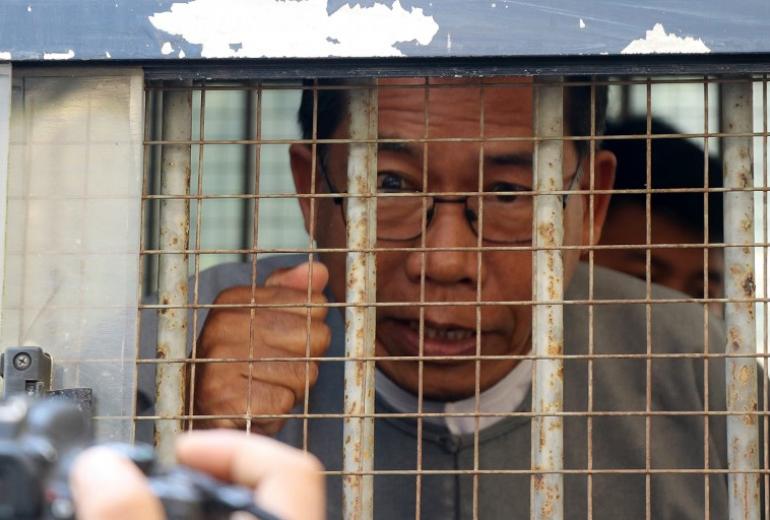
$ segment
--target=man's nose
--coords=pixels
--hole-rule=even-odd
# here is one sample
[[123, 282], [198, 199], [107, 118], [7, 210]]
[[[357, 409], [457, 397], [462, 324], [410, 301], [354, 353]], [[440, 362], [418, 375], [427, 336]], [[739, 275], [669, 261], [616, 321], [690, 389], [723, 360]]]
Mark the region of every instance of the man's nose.
[[433, 216], [427, 227], [425, 237], [425, 249], [432, 249], [423, 254], [419, 252], [410, 253], [407, 262], [407, 272], [412, 281], [419, 284], [421, 273], [421, 265], [424, 261], [426, 282], [438, 284], [465, 284], [475, 287], [479, 280], [480, 273], [483, 281], [484, 271], [483, 261], [479, 271], [478, 267], [479, 257], [476, 250], [448, 250], [444, 248], [475, 248], [478, 244], [476, 235], [471, 228], [465, 214], [464, 204], [438, 204], [434, 207]]

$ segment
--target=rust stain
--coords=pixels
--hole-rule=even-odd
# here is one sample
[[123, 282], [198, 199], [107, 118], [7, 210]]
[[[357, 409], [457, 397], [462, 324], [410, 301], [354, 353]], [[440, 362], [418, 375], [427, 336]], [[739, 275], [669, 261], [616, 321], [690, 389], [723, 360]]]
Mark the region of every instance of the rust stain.
[[543, 240], [544, 245], [553, 245], [555, 238], [556, 231], [553, 223], [549, 222], [547, 223], [543, 223], [538, 226], [538, 234]]
[[740, 224], [741, 228], [744, 232], [747, 232], [751, 230], [753, 225], [752, 220], [748, 218], [743, 218], [745, 219], [742, 219]]
[[747, 366], [743, 365], [740, 369], [738, 376], [739, 381], [744, 384], [748, 382], [752, 379], [751, 369]]
[[755, 290], [755, 284], [754, 280], [753, 273], [749, 273], [745, 278], [743, 282], [742, 286], [744, 293], [748, 297], [753, 297]]
[[560, 342], [555, 342], [551, 341], [553, 342], [549, 342], [547, 349], [547, 354], [552, 357], [558, 356], [561, 354], [562, 350], [562, 346]]

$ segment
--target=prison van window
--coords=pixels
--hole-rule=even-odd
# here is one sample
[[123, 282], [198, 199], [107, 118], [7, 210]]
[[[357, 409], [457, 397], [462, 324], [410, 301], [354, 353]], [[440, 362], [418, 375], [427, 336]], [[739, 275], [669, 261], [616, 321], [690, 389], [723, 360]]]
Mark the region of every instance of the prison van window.
[[622, 510], [631, 518], [768, 518], [767, 177], [767, 78], [763, 75], [482, 75], [471, 73], [365, 77], [278, 79], [259, 78], [175, 79], [107, 68], [78, 78], [28, 68], [10, 84], [8, 197], [1, 335], [5, 345], [44, 345], [52, 350], [54, 388], [90, 387], [96, 396], [96, 432], [104, 439], [147, 441], [169, 462], [176, 436], [186, 430], [222, 427], [271, 436], [317, 455], [325, 466], [329, 518], [610, 518]]

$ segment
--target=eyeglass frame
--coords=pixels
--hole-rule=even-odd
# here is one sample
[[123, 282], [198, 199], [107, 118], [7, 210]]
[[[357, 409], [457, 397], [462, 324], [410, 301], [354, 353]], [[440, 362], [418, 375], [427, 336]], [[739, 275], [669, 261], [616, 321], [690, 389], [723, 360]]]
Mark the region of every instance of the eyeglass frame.
[[[427, 198], [431, 198], [432, 204], [427, 208], [427, 212], [424, 231], [426, 231], [431, 222], [435, 208], [436, 203], [440, 203], [457, 204], [462, 203], [464, 206], [464, 216], [472, 232], [478, 237], [478, 231], [474, 226], [471, 218], [471, 214], [476, 221], [478, 217], [472, 209], [468, 207], [468, 199], [478, 195], [471, 195], [459, 196], [456, 198], [447, 198], [432, 195]], [[562, 196], [562, 208], [566, 210], [567, 199], [576, 184], [582, 176], [584, 171], [582, 163], [583, 155], [579, 153], [576, 167], [572, 175], [572, 179], [565, 190], [567, 193]], [[330, 194], [340, 194], [344, 193], [336, 188], [329, 177], [323, 160], [318, 160], [317, 165], [318, 171], [324, 179], [327, 185]], [[334, 204], [342, 208], [343, 221], [347, 224], [345, 220], [344, 203], [346, 197], [331, 197]], [[422, 235], [424, 229], [421, 229], [419, 233], [413, 237], [400, 239], [382, 239], [378, 237], [379, 240], [396, 241], [409, 241], [414, 240]], [[506, 241], [486, 239], [482, 235], [482, 240], [492, 243], [512, 243], [516, 241]]]

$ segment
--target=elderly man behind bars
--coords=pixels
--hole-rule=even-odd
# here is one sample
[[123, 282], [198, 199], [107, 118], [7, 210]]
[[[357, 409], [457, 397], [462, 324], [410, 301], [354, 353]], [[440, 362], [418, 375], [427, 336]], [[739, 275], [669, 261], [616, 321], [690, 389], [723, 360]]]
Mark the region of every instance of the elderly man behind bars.
[[[520, 303], [479, 306], [459, 302], [522, 302], [532, 300], [532, 255], [526, 250], [500, 250], [499, 246], [529, 247], [532, 242], [532, 197], [510, 193], [533, 189], [533, 141], [525, 139], [480, 141], [482, 104], [484, 138], [533, 136], [533, 88], [531, 78], [507, 78], [482, 88], [478, 79], [431, 79], [427, 96], [421, 80], [381, 80], [379, 91], [379, 138], [406, 140], [379, 144], [377, 186], [384, 193], [437, 192], [424, 207], [420, 197], [391, 197], [378, 200], [377, 247], [399, 249], [377, 252], [377, 302], [406, 302], [402, 305], [377, 307], [376, 413], [417, 413], [419, 391], [423, 392], [422, 412], [437, 414], [423, 419], [421, 437], [415, 418], [378, 417], [375, 422], [375, 470], [387, 473], [374, 476], [375, 518], [414, 518], [419, 494], [420, 513], [423, 518], [474, 518], [523, 518], [530, 514], [531, 360], [519, 358], [532, 351], [532, 306]], [[705, 468], [727, 468], [724, 416], [705, 416], [704, 377], [708, 374], [708, 411], [725, 411], [723, 362], [687, 356], [647, 359], [643, 355], [702, 353], [706, 335], [713, 350], [723, 349], [725, 335], [714, 318], [704, 332], [702, 305], [652, 304], [648, 329], [645, 304], [595, 304], [591, 318], [587, 304], [564, 305], [566, 358], [564, 364], [565, 513], [568, 519], [586, 518], [590, 507], [594, 518], [704, 518], [706, 502], [712, 518], [727, 518], [728, 491], [726, 474], [698, 474]], [[307, 317], [308, 281], [313, 302], [345, 302], [345, 253], [323, 252], [311, 266], [304, 255], [276, 257], [259, 262], [257, 287], [252, 288], [250, 264], [223, 264], [200, 274], [199, 302], [229, 304], [299, 304], [295, 307], [247, 309], [221, 308], [202, 315], [197, 358], [296, 358], [298, 362], [202, 363], [195, 370], [194, 408], [197, 415], [251, 417], [252, 428], [296, 446], [303, 446], [304, 421], [259, 417], [308, 409], [307, 446], [332, 473], [342, 469], [344, 319], [341, 309], [313, 307]], [[315, 176], [311, 146], [297, 143], [290, 148], [292, 173], [299, 193], [345, 193], [348, 145], [320, 144]], [[596, 267], [590, 292], [588, 267], [579, 263], [580, 250], [564, 250], [566, 300], [621, 300], [640, 294], [639, 280]], [[596, 151], [591, 165], [587, 140], [564, 141], [563, 182], [565, 189], [589, 189], [591, 170], [596, 190], [612, 188], [616, 159], [608, 151]], [[597, 243], [610, 197], [604, 194], [571, 194], [564, 199], [564, 244], [573, 246]], [[299, 199], [307, 229], [313, 231], [318, 248], [345, 248], [345, 198]], [[344, 91], [318, 91], [317, 138], [348, 138], [347, 106]], [[590, 87], [565, 88], [565, 134], [590, 135]], [[480, 231], [478, 198], [450, 194], [478, 191], [482, 165], [484, 191], [482, 245], [499, 247], [483, 251], [479, 267], [476, 248]], [[328, 517], [341, 517], [341, 478], [333, 474], [328, 481]], [[313, 138], [313, 93], [305, 91], [299, 116], [305, 139]], [[606, 90], [597, 87], [595, 125], [601, 129], [606, 105]], [[242, 419], [210, 418], [204, 426], [245, 427]], [[148, 311], [143, 332], [146, 346], [154, 344], [154, 319]], [[422, 342], [420, 336], [420, 300], [457, 304], [425, 307]], [[478, 333], [482, 357], [477, 378], [474, 357]], [[301, 361], [307, 354], [337, 359], [310, 363]], [[653, 298], [666, 298], [676, 294], [655, 286]], [[480, 390], [479, 419], [474, 418], [476, 385]], [[425, 146], [415, 141], [427, 135], [434, 140]], [[586, 353], [598, 355], [589, 369]], [[421, 245], [441, 251], [418, 252]], [[474, 487], [474, 467], [481, 472]]]

